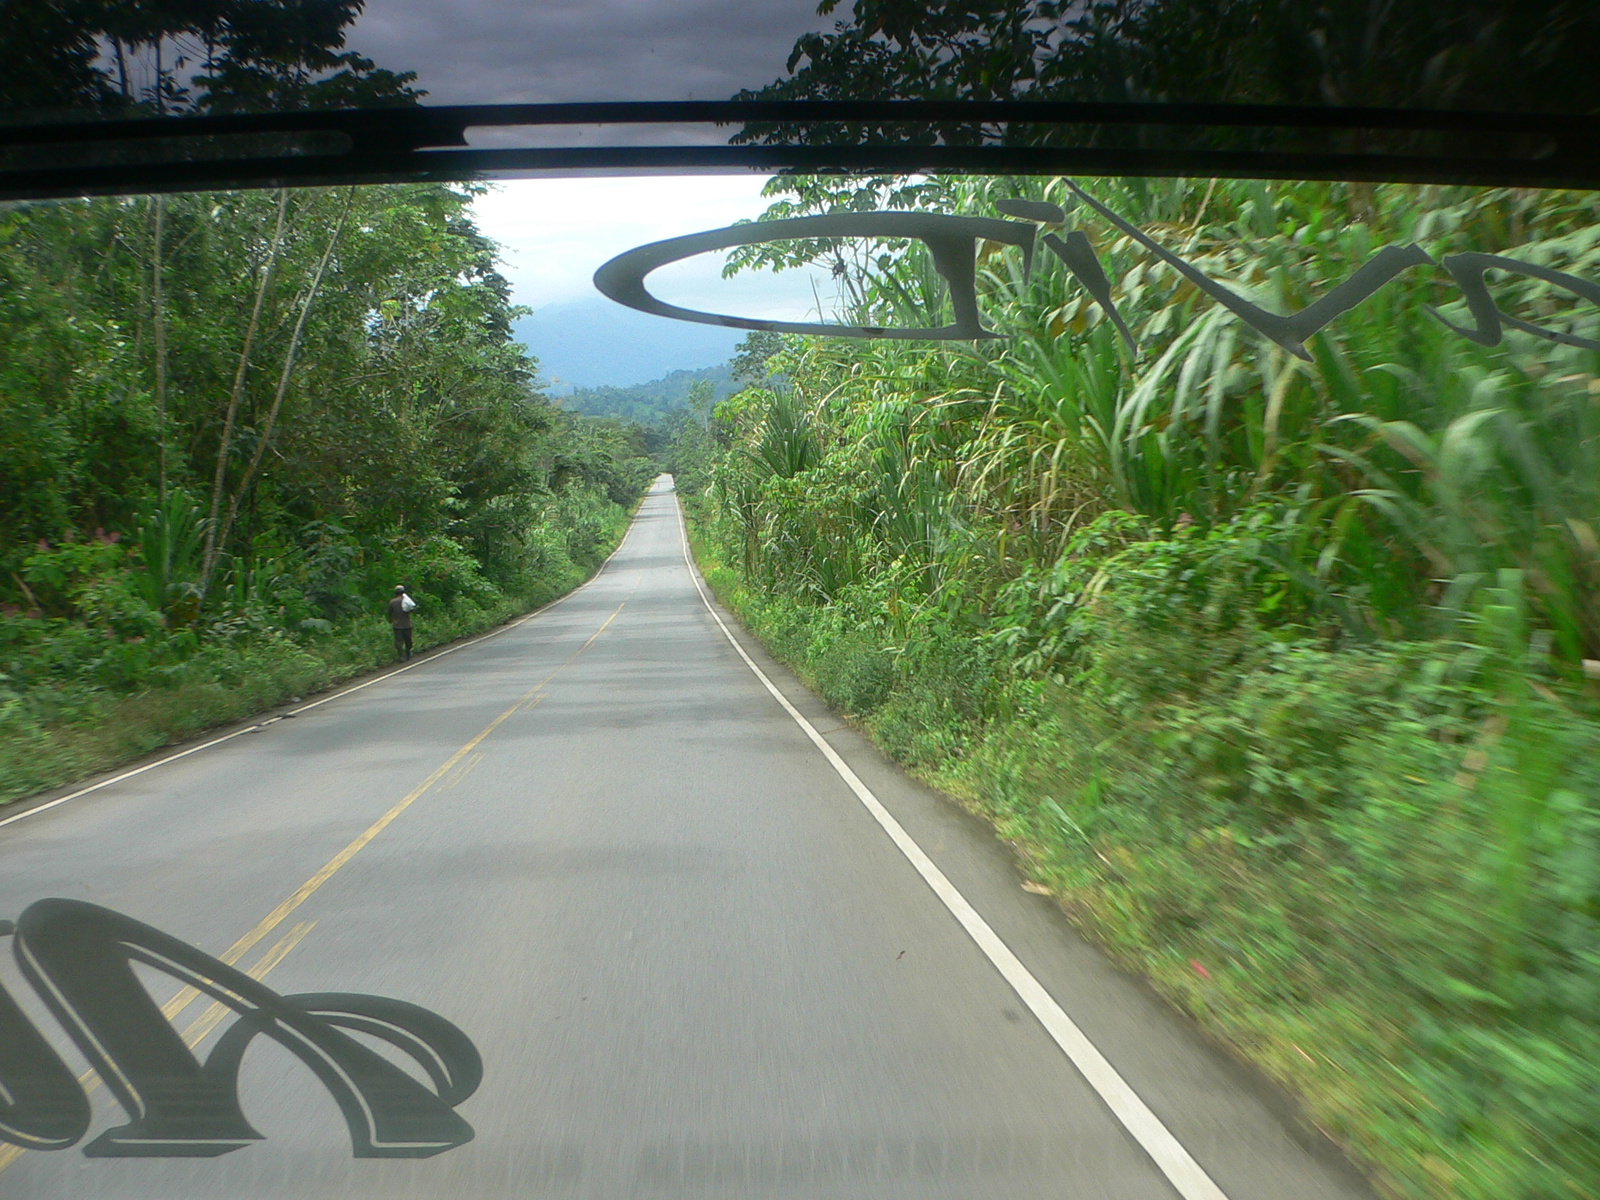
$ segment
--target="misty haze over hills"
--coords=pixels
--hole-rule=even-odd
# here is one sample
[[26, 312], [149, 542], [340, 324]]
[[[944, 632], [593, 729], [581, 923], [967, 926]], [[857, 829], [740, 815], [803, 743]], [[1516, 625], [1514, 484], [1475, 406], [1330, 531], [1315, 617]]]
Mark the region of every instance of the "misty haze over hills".
[[598, 296], [549, 305], [516, 322], [515, 335], [539, 361], [541, 374], [553, 395], [563, 395], [577, 388], [626, 387], [656, 381], [676, 371], [697, 371], [727, 363], [745, 332], [739, 330], [676, 321], [637, 312]]

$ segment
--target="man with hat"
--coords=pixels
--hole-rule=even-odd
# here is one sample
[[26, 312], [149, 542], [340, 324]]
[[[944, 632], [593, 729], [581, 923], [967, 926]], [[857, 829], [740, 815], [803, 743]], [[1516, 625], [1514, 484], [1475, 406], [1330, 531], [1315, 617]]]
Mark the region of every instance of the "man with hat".
[[396, 653], [401, 661], [409, 661], [412, 654], [412, 625], [411, 610], [416, 607], [415, 602], [407, 595], [404, 584], [396, 584], [394, 597], [388, 602], [387, 609], [390, 622], [393, 631]]

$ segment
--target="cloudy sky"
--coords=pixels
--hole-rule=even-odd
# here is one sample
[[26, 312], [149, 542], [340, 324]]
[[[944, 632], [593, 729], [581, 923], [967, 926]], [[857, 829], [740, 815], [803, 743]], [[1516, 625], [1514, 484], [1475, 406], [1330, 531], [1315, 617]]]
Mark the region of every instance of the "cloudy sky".
[[818, 17], [815, 0], [367, 0], [365, 12], [350, 32], [348, 46], [392, 70], [417, 70], [429, 104], [502, 103], [610, 100], [727, 99], [742, 88], [759, 88], [785, 75], [785, 60], [798, 35], [832, 25], [833, 17]]
[[[816, 15], [817, 0], [367, 0], [366, 11], [349, 33], [348, 46], [392, 70], [416, 70], [430, 105], [611, 100], [723, 99], [780, 78], [796, 37], [832, 22]], [[605, 260], [639, 244], [757, 217], [767, 204], [759, 195], [764, 175], [525, 179], [501, 183], [476, 205], [480, 228], [505, 246], [505, 270], [518, 302], [536, 309], [593, 297], [592, 273]], [[669, 267], [651, 276], [651, 288], [664, 299], [702, 309], [803, 320], [816, 310], [811, 280], [796, 273], [721, 281], [719, 255]], [[474, 144], [543, 142], [537, 131], [485, 131], [472, 137]], [[557, 136], [583, 142], [635, 140], [631, 131], [570, 129]], [[670, 131], [655, 130], [655, 139], [684, 140]]]
[[[638, 245], [758, 217], [769, 202], [760, 195], [765, 175], [671, 176], [525, 179], [500, 182], [474, 204], [479, 228], [504, 246], [503, 270], [513, 287], [516, 302], [535, 308], [597, 296], [591, 277], [603, 262]], [[829, 304], [835, 292], [820, 278], [798, 272], [742, 274], [728, 281], [721, 278], [723, 255], [719, 252], [665, 267], [650, 276], [650, 289], [664, 300], [699, 310], [803, 320], [816, 310], [815, 287]]]

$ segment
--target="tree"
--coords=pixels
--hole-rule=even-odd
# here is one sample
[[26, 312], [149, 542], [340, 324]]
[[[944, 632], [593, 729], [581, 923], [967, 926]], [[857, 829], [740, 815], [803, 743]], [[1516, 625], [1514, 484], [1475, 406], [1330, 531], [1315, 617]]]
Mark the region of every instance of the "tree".
[[117, 93], [110, 86], [106, 73], [98, 67], [97, 25], [83, 18], [96, 7], [90, 0], [61, 3], [38, 3], [33, 0], [0, 0], [0, 113], [25, 110], [40, 113], [105, 107], [113, 102]]
[[765, 385], [769, 377], [768, 362], [782, 347], [781, 335], [768, 331], [756, 331], [746, 335], [736, 349], [736, 353], [730, 364], [733, 378], [746, 387], [757, 387]]
[[[1592, 47], [1600, 41], [1600, 7], [1578, 0], [1416, 0], [1402, 5], [1379, 0], [1012, 0], [856, 0], [848, 17], [797, 41], [787, 63], [788, 76], [740, 98], [1150, 101], [1346, 105], [1592, 113], [1600, 111], [1600, 75], [1591, 68]], [[813, 143], [890, 142], [966, 144], [997, 135], [974, 122], [937, 124], [832, 123], [806, 126], [749, 123], [739, 140]], [[1013, 126], [1002, 135], [1015, 143], [1051, 137], [1052, 131]], [[1122, 138], [1117, 130], [1078, 131], [1073, 138]], [[824, 0], [818, 14], [833, 14], [839, 0]]]
[[366, 0], [56, 0], [50, 3], [0, 0], [0, 112], [85, 111], [112, 114], [260, 111], [415, 104], [424, 93], [413, 88], [415, 72], [392, 72], [345, 48], [346, 31], [362, 13]]

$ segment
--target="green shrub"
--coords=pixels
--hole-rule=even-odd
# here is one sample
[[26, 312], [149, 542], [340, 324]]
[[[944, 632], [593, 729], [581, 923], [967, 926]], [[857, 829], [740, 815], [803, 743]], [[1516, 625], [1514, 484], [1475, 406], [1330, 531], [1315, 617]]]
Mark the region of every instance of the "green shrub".
[[894, 681], [894, 668], [891, 656], [867, 635], [849, 634], [832, 641], [811, 664], [811, 671], [819, 691], [831, 705], [850, 714], [865, 715], [878, 708], [887, 698]]
[[1403, 1195], [1493, 1198], [1585, 1196], [1600, 1179], [1600, 1095], [1591, 1084], [1600, 1040], [1600, 730], [1594, 699], [1564, 684], [1545, 642], [1528, 636], [1515, 578], [1502, 579], [1454, 639], [1391, 643], [1312, 634], [1260, 606], [1275, 580], [1249, 524], [1163, 539], [1097, 534], [1084, 539], [1096, 552], [1046, 578], [1022, 579], [988, 622], [924, 603], [904, 606], [897, 632], [884, 598], [857, 588], [824, 606], [749, 587], [731, 567], [712, 566], [707, 573], [772, 650], [808, 671], [827, 700], [868, 717], [868, 729], [887, 750], [987, 811], [1094, 937], [1204, 1023], [1305, 1094], [1312, 1113]]

